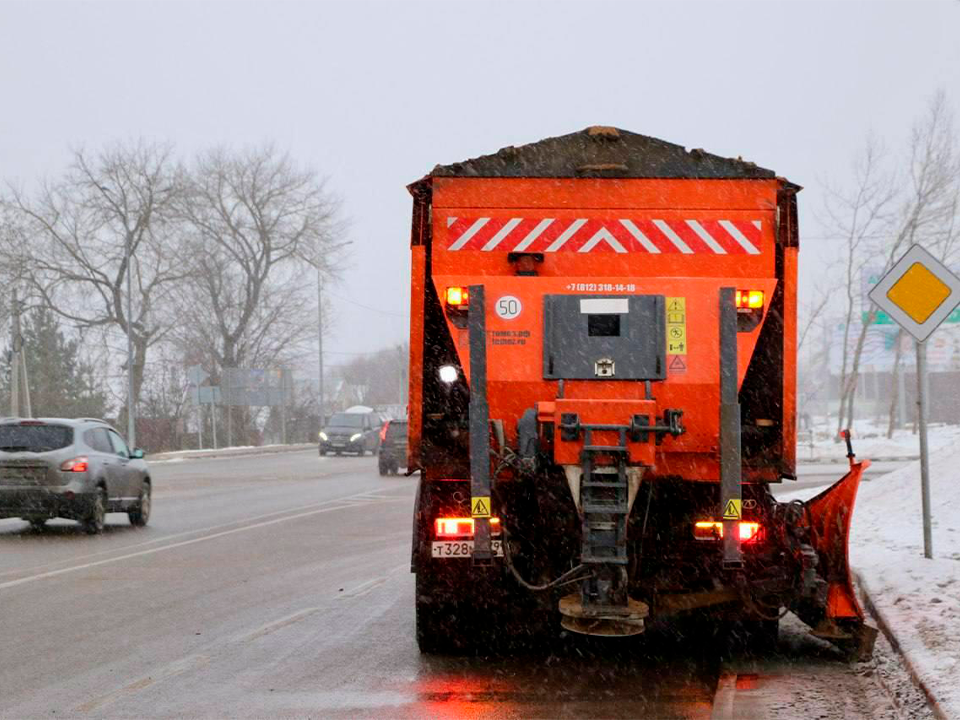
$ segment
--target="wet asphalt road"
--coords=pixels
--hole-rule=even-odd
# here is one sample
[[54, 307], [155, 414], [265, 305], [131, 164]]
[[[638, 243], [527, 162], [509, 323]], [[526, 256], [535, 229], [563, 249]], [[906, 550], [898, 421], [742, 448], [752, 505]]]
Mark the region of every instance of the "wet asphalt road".
[[75, 524], [58, 520], [38, 534], [16, 519], [0, 522], [0, 717], [232, 717], [236, 716], [434, 718], [610, 717], [627, 718], [816, 717], [885, 717], [873, 681], [794, 624], [786, 624], [778, 653], [761, 661], [721, 656], [711, 640], [695, 637], [679, 645], [670, 631], [630, 640], [568, 642], [552, 652], [535, 649], [515, 657], [444, 658], [420, 656], [413, 636], [413, 579], [408, 569], [414, 478], [378, 477], [374, 458], [319, 458], [311, 451], [228, 459], [187, 460], [153, 465], [155, 510], [148, 528], [134, 530], [123, 515], [111, 515], [103, 537], [86, 537]]

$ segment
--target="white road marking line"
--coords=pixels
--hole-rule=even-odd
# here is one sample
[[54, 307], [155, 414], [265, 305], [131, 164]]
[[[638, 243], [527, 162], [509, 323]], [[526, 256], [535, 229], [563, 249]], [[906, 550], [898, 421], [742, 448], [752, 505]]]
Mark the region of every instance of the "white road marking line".
[[336, 498], [261, 514], [211, 526], [166, 535], [150, 540], [105, 550], [55, 562], [47, 563], [28, 568], [19, 568], [0, 572], [0, 577], [22, 573], [26, 571], [37, 571], [43, 568], [59, 565], [68, 562], [92, 558], [112, 553], [128, 551], [134, 548], [148, 546], [182, 537], [213, 531], [239, 524], [263, 519], [292, 512], [321, 507], [346, 500], [365, 496], [378, 497], [375, 493], [384, 492], [380, 490], [367, 492], [343, 498]]
[[585, 219], [576, 219], [571, 224], [561, 235], [556, 238], [550, 246], [546, 248], [546, 252], [555, 252], [561, 248], [566, 242], [571, 237], [588, 221]]
[[[132, 558], [153, 554], [219, 538], [292, 520], [332, 511], [369, 505], [363, 502], [352, 504], [348, 503], [353, 497], [343, 498], [339, 506], [325, 507], [252, 524], [158, 547], [125, 554], [106, 559], [37, 574], [14, 580], [0, 583], [0, 590], [11, 588], [39, 580], [113, 563]], [[385, 498], [382, 503], [401, 501], [407, 501], [406, 497], [393, 500]]]
[[512, 218], [506, 222], [502, 228], [482, 247], [482, 251], [489, 251], [494, 249], [522, 220], [522, 218]]
[[647, 238], [641, 230], [634, 224], [632, 220], [626, 219], [621, 219], [620, 222], [643, 247], [651, 254], [658, 254], [661, 252], [659, 248]]
[[191, 655], [163, 666], [150, 674], [139, 679], [113, 692], [101, 696], [78, 706], [75, 712], [82, 713], [90, 713], [114, 702], [125, 696], [133, 694], [165, 680], [195, 669], [208, 663], [211, 658], [206, 655]]
[[454, 251], [461, 249], [465, 245], [466, 245], [473, 236], [489, 222], [490, 218], [479, 218], [462, 234], [458, 240], [449, 247], [449, 250]]
[[675, 232], [664, 220], [652, 220], [653, 224], [684, 254], [693, 254], [692, 250]]
[[717, 689], [714, 697], [710, 719], [713, 720], [733, 720], [734, 716], [734, 703], [736, 695], [736, 673], [732, 673], [727, 671], [723, 671], [719, 679]]
[[720, 220], [719, 224], [746, 250], [748, 254], [760, 254], [760, 250], [752, 244], [733, 223], [727, 220]]
[[515, 252], [520, 252], [525, 250], [555, 221], [551, 217], [540, 221], [537, 226], [532, 229], [527, 235], [513, 250]]
[[320, 607], [308, 607], [279, 619], [265, 624], [243, 636], [237, 639], [236, 642], [250, 642], [264, 636], [300, 621], [326, 608]]
[[686, 223], [716, 254], [727, 254], [725, 249], [720, 245], [716, 241], [702, 225], [696, 220], [687, 220]]

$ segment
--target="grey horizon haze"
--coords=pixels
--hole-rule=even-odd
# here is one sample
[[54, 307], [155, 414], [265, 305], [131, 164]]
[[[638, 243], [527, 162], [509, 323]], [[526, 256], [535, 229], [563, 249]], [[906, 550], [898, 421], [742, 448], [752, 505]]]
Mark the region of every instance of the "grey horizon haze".
[[333, 326], [324, 343], [330, 365], [407, 339], [410, 198], [404, 187], [433, 167], [602, 123], [727, 156], [743, 156], [806, 187], [801, 196], [801, 293], [809, 290], [833, 259], [831, 244], [815, 220], [825, 181], [847, 182], [853, 154], [871, 132], [893, 145], [902, 143], [928, 98], [942, 87], [955, 110], [960, 104], [960, 2], [937, 2], [672, 2], [384, 2], [247, 3], [223, 2], [0, 2], [0, 70], [4, 82], [0, 118], [0, 180], [30, 185], [63, 169], [72, 146], [95, 150], [108, 142], [140, 137], [173, 143], [182, 156], [212, 145], [240, 147], [270, 142], [329, 179], [329, 188], [342, 199], [352, 247], [350, 266], [330, 297]]

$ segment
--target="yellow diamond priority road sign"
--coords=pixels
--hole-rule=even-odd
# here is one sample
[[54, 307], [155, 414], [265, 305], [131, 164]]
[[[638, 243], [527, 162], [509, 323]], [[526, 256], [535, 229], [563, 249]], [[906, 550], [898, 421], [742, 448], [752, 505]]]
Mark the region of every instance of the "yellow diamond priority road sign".
[[875, 286], [868, 295], [871, 301], [884, 311], [918, 341], [923, 342], [960, 303], [960, 279], [938, 260], [919, 245], [914, 245], [907, 252]]

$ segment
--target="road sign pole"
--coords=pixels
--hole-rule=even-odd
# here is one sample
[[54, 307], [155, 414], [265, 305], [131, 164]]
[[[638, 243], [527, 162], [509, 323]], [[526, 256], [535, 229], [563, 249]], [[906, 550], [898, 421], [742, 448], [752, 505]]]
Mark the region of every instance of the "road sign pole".
[[933, 558], [931, 520], [931, 511], [929, 477], [929, 466], [927, 424], [927, 411], [928, 383], [926, 363], [926, 347], [925, 342], [916, 342], [917, 362], [918, 406], [920, 449], [922, 506], [923, 526], [924, 556], [929, 559]]
[[202, 411], [202, 403], [199, 402], [199, 387], [198, 389], [198, 399], [197, 403], [198, 421], [197, 429], [198, 437], [198, 449], [203, 450], [202, 435], [202, 426], [203, 422]]
[[213, 447], [215, 450], [218, 449], [217, 433], [216, 424], [217, 408], [216, 403], [214, 400], [211, 404], [212, 430], [213, 438]]

